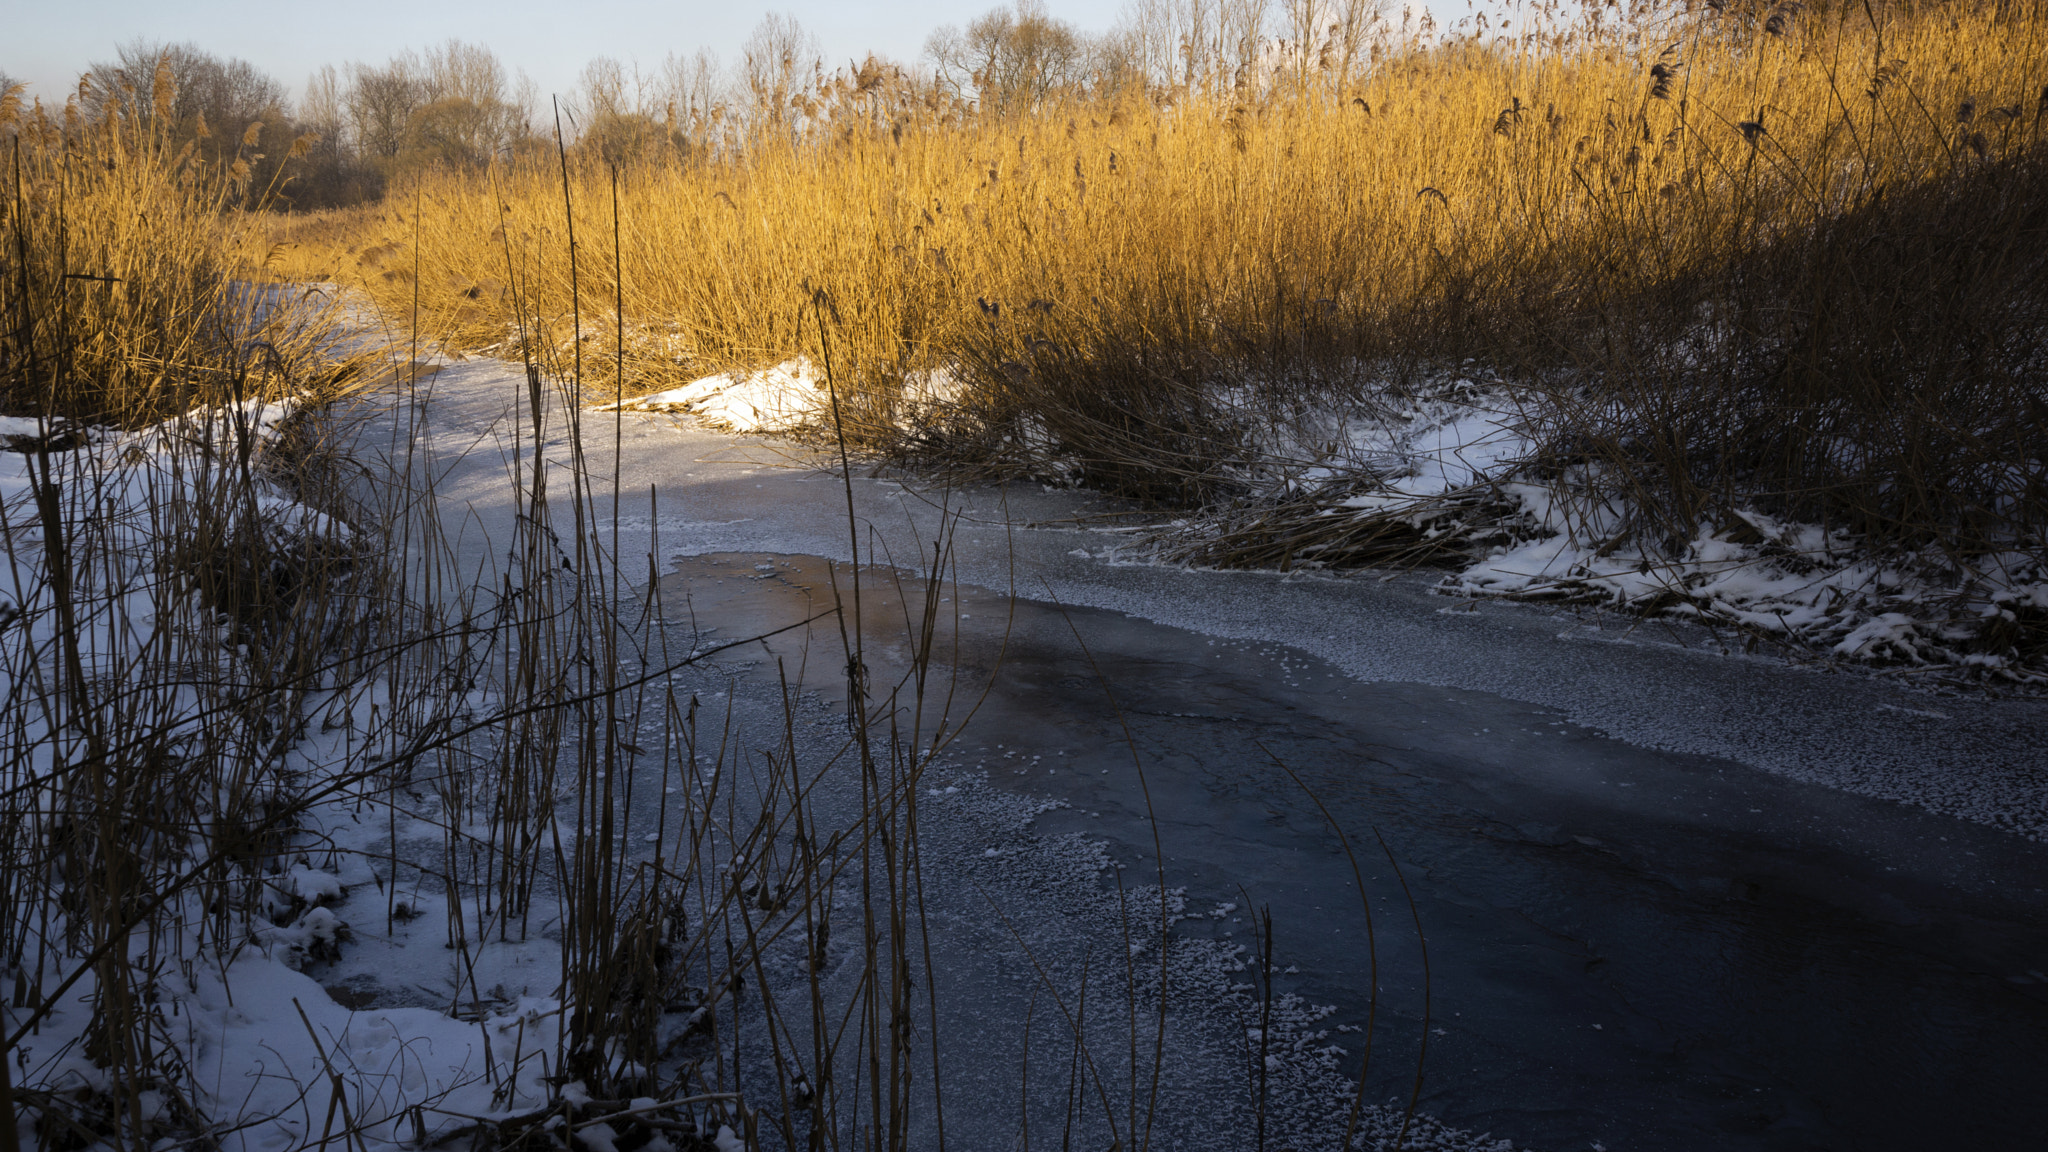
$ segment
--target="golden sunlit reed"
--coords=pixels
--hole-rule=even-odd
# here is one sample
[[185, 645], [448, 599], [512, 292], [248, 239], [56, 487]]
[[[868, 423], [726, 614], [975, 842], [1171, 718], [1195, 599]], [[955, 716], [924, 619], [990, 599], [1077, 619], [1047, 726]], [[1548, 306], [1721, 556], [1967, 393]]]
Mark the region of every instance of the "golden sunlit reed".
[[[1335, 68], [1330, 44], [1279, 45], [1249, 71], [1051, 91], [1028, 103], [965, 102], [941, 84], [877, 64], [775, 87], [749, 117], [680, 117], [675, 106], [588, 127], [580, 145], [491, 165], [413, 170], [378, 205], [289, 224], [304, 269], [362, 286], [383, 308], [470, 347], [506, 348], [517, 332], [566, 349], [575, 295], [582, 296], [583, 372], [636, 393], [711, 371], [825, 354], [814, 310], [826, 301], [841, 373], [860, 387], [841, 418], [854, 442], [899, 459], [1031, 471], [1064, 454], [1088, 480], [1137, 496], [1184, 502], [1228, 496], [1245, 405], [1263, 414], [1477, 366], [1540, 396], [1554, 457], [1605, 462], [1658, 530], [1681, 538], [1742, 499], [1886, 539], [1970, 548], [2043, 527], [2040, 459], [2027, 430], [2038, 418], [2042, 319], [2042, 136], [2048, 105], [2048, 22], [2030, 5], [1658, 7], [1604, 23], [1598, 6], [1489, 36], [1437, 37], [1383, 26], [1348, 70]], [[918, 369], [948, 369], [970, 386], [941, 412], [911, 412], [896, 391]], [[617, 304], [627, 321], [622, 339], [591, 321]], [[566, 202], [578, 245], [570, 266]]]

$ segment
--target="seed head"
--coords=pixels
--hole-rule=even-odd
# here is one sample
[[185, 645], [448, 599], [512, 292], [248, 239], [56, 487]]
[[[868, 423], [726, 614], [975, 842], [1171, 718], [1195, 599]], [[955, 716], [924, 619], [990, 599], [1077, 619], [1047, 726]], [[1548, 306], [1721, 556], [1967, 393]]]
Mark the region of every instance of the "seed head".
[[154, 72], [152, 92], [152, 109], [154, 116], [167, 121], [172, 114], [175, 95], [175, 80], [169, 61], [169, 56], [167, 52], [159, 58]]
[[1671, 84], [1676, 75], [1676, 67], [1659, 62], [1651, 67], [1650, 74], [1653, 82], [1649, 94], [1653, 99], [1668, 100], [1670, 96]]

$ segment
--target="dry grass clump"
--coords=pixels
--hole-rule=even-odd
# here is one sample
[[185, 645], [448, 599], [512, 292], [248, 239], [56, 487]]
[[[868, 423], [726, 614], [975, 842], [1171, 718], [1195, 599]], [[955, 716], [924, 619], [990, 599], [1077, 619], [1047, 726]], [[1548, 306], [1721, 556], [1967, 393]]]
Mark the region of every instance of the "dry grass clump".
[[[157, 113], [144, 122], [124, 110], [137, 98], [96, 100], [87, 81], [59, 114], [37, 105], [23, 109], [18, 88], [0, 101], [0, 145], [6, 152], [5, 196], [0, 196], [0, 377], [0, 413], [135, 427], [207, 405], [275, 398], [311, 386], [316, 364], [333, 359], [305, 302], [238, 283], [256, 229], [243, 207], [260, 207], [270, 189], [252, 186], [250, 159], [257, 155], [262, 125], [254, 122], [242, 133], [225, 171], [209, 166], [191, 141], [176, 145], [168, 111], [175, 95], [168, 65], [160, 65], [153, 94]], [[303, 141], [272, 145], [296, 157], [308, 145]], [[259, 267], [270, 253], [258, 249], [253, 260]]]
[[1291, 570], [1299, 564], [1337, 570], [1372, 567], [1461, 567], [1479, 549], [1514, 538], [1501, 524], [1516, 517], [1514, 505], [1489, 484], [1479, 484], [1433, 496], [1388, 502], [1390, 506], [1363, 511], [1342, 493], [1302, 495], [1227, 509], [1195, 524], [1176, 522], [1180, 526], [1155, 534], [1148, 543], [1164, 560], [1201, 567]]

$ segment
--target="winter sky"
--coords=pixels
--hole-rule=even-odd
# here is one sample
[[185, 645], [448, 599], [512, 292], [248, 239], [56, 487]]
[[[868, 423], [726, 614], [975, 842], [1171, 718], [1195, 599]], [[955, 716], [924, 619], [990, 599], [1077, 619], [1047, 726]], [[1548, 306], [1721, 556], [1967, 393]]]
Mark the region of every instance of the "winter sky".
[[[654, 70], [671, 50], [687, 54], [703, 46], [730, 63], [753, 28], [771, 11], [792, 15], [819, 40], [830, 65], [874, 51], [904, 62], [917, 57], [930, 30], [943, 24], [962, 24], [996, 4], [996, 0], [622, 0], [582, 0], [575, 4], [508, 0], [361, 0], [335, 5], [224, 0], [172, 3], [155, 0], [88, 0], [82, 3], [22, 4], [8, 20], [9, 35], [0, 48], [0, 70], [32, 82], [37, 95], [61, 100], [85, 63], [112, 57], [115, 45], [137, 38], [194, 43], [216, 55], [242, 57], [282, 80], [295, 95], [316, 66], [358, 60], [379, 64], [399, 49], [432, 45], [453, 37], [489, 46], [512, 68], [525, 69], [545, 94], [569, 92], [587, 60], [604, 54]], [[1095, 32], [1110, 27], [1121, 0], [1046, 0], [1049, 14]]]
[[[544, 94], [569, 92], [587, 60], [604, 54], [654, 71], [668, 53], [708, 48], [729, 64], [753, 28], [771, 11], [793, 15], [819, 40], [829, 65], [837, 66], [872, 51], [903, 62], [917, 59], [929, 31], [943, 24], [963, 24], [997, 4], [996, 0], [586, 0], [574, 4], [511, 0], [359, 0], [344, 4], [235, 0], [83, 0], [16, 4], [0, 49], [0, 71], [33, 84], [30, 94], [60, 103], [86, 64], [112, 58], [116, 45], [137, 39], [192, 43], [219, 56], [244, 58], [278, 78], [296, 96], [315, 67], [352, 61], [380, 63], [402, 48], [421, 48], [453, 38], [488, 45], [512, 68], [525, 70]], [[1124, 0], [1043, 0], [1046, 12], [1088, 31], [1104, 31], [1116, 20]], [[1464, 12], [1464, 0], [1434, 0], [1440, 20]]]

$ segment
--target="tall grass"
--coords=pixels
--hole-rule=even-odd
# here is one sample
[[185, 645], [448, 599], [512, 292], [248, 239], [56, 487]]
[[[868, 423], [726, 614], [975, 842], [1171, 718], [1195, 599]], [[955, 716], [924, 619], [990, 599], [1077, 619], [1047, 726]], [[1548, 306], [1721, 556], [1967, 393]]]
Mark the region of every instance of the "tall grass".
[[[730, 152], [649, 162], [621, 172], [622, 250], [596, 217], [611, 176], [594, 157], [575, 169], [586, 292], [622, 296], [630, 330], [623, 388], [643, 391], [683, 375], [822, 351], [802, 303], [821, 288], [837, 302], [860, 391], [841, 416], [856, 443], [905, 456], [1031, 467], [1050, 445], [1096, 484], [1182, 503], [1231, 495], [1248, 420], [1477, 360], [1554, 399], [1553, 455], [1601, 462], [1678, 539], [1736, 493], [1880, 537], [1987, 547], [1987, 533], [2041, 528], [2041, 462], [2025, 442], [2041, 351], [2042, 142], [2048, 119], [2048, 22], [2034, 5], [1645, 6], [1621, 23], [1553, 8], [1525, 35], [1438, 41], [1384, 34], [1354, 89], [1305, 82], [1285, 68], [1231, 88], [1047, 104], [1023, 115], [977, 116], [836, 81], [806, 98], [811, 128]], [[478, 347], [503, 343], [513, 282], [565, 315], [567, 265], [538, 256], [562, 229], [556, 169], [516, 165], [486, 174], [433, 174], [374, 213], [329, 219], [322, 259], [393, 305], [417, 291], [434, 322]], [[907, 372], [943, 366], [971, 384], [942, 421], [910, 419], [896, 389]]]
[[[251, 162], [259, 157], [261, 123], [240, 130], [223, 171], [209, 165], [190, 140], [180, 148], [168, 127], [175, 94], [167, 62], [157, 68], [154, 91], [135, 100], [156, 110], [145, 122], [126, 115], [124, 101], [107, 100], [91, 113], [84, 86], [59, 114], [22, 106], [19, 89], [0, 97], [0, 230], [7, 238], [0, 269], [0, 412], [136, 427], [204, 405], [271, 399], [307, 385], [306, 367], [333, 357], [307, 324], [312, 311], [239, 284], [249, 250], [260, 244], [260, 219], [235, 209], [261, 207], [274, 188], [252, 185]], [[290, 161], [305, 152], [307, 140], [272, 142]]]

